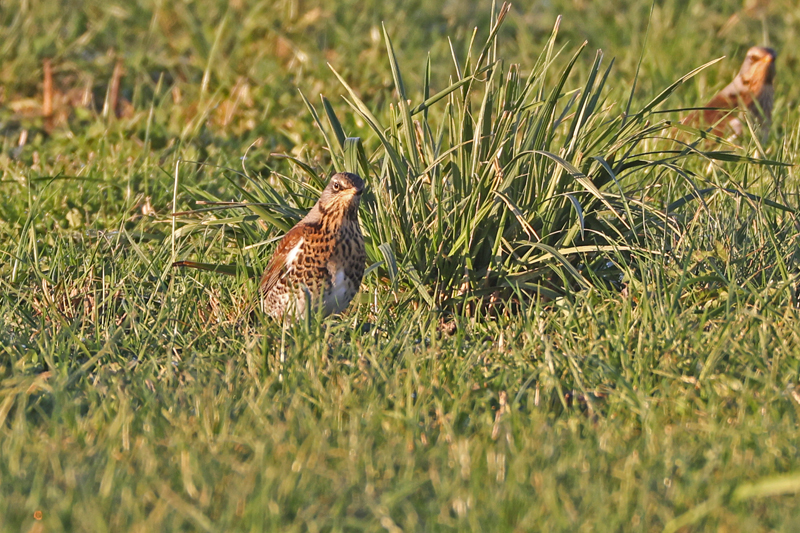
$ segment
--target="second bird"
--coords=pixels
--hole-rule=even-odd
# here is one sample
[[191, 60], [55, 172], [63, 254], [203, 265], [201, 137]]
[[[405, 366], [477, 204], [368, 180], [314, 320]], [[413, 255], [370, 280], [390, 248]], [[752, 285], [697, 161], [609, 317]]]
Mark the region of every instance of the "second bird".
[[263, 310], [275, 319], [281, 319], [287, 313], [291, 316], [301, 316], [306, 310], [306, 302], [322, 306], [323, 315], [342, 312], [346, 308], [359, 289], [364, 271], [366, 259], [364, 242], [358, 219], [358, 209], [365, 182], [357, 175], [350, 173], [337, 173], [332, 178], [309, 213], [282, 238], [260, 281]]
[[744, 124], [730, 111], [739, 108], [745, 108], [756, 123], [760, 126], [762, 139], [766, 138], [770, 128], [774, 95], [775, 64], [776, 52], [770, 48], [756, 46], [750, 48], [739, 72], [733, 81], [724, 88], [705, 105], [708, 109], [692, 113], [686, 118], [685, 123], [701, 127], [712, 127], [713, 134], [724, 137], [732, 134], [740, 138], [744, 130]]

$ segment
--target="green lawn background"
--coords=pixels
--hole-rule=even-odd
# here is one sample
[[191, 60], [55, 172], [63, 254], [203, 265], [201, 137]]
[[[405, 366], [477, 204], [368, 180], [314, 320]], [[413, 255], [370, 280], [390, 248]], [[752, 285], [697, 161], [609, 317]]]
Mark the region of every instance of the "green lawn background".
[[[645, 256], [623, 290], [598, 288], [488, 316], [432, 309], [405, 284], [393, 285], [383, 267], [367, 276], [361, 297], [344, 317], [301, 324], [286, 333], [270, 322], [245, 324], [235, 318], [255, 287], [240, 277], [172, 270], [176, 257], [262, 268], [271, 250], [280, 229], [266, 224], [256, 239], [235, 230], [241, 219], [186, 231], [173, 241], [171, 211], [195, 209], [200, 198], [240, 199], [241, 166], [279, 192], [298, 192], [269, 173], [303, 176], [291, 162], [269, 154], [291, 154], [324, 176], [332, 170], [330, 156], [299, 91], [320, 108], [319, 94], [328, 97], [348, 136], [360, 136], [369, 154], [378, 149], [378, 139], [340, 97], [344, 92], [329, 63], [384, 121], [396, 97], [381, 24], [391, 36], [412, 105], [420, 103], [428, 53], [434, 92], [447, 86], [454, 70], [450, 48], [463, 63], [474, 27], [481, 44], [489, 33], [492, 5], [455, 0], [444, 2], [51, 1], [10, 2], [0, 7], [0, 126], [2, 130], [0, 235], [0, 530], [7, 531], [378, 531], [795, 531], [800, 522], [798, 445], [800, 326], [798, 319], [798, 183], [795, 168], [745, 164], [707, 178], [720, 188], [735, 185], [796, 210], [785, 212], [719, 194], [685, 231], [696, 248], [676, 262]], [[576, 89], [590, 72], [594, 48], [615, 60], [603, 95], [618, 115], [630, 104], [639, 108], [676, 79], [705, 62], [727, 56], [680, 87], [661, 109], [697, 106], [732, 79], [749, 45], [766, 43], [778, 49], [775, 122], [762, 154], [749, 138], [737, 152], [789, 163], [798, 160], [798, 6], [790, 0], [768, 2], [557, 0], [515, 3], [500, 32], [498, 56], [531, 70], [561, 14], [556, 64], [564, 65], [585, 39], [590, 51], [581, 56], [565, 88]], [[50, 60], [54, 84], [51, 122], [44, 120], [44, 60]], [[123, 68], [116, 109], [109, 105], [114, 66]], [[701, 175], [708, 162], [697, 159], [686, 164]], [[204, 161], [223, 168], [182, 163], [178, 161]], [[302, 207], [314, 198], [291, 196]]]

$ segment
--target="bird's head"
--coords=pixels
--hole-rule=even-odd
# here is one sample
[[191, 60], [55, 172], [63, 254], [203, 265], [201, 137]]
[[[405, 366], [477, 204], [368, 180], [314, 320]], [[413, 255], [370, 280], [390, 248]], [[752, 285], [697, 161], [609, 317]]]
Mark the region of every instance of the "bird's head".
[[750, 48], [740, 70], [740, 75], [743, 81], [748, 84], [753, 92], [759, 92], [762, 86], [765, 84], [771, 85], [775, 77], [775, 65], [776, 51], [770, 48], [754, 46]]
[[358, 208], [362, 193], [364, 189], [364, 183], [361, 177], [354, 173], [342, 172], [334, 174], [326, 187], [323, 191], [318, 204], [323, 214], [330, 212], [342, 212], [345, 216], [357, 219]]

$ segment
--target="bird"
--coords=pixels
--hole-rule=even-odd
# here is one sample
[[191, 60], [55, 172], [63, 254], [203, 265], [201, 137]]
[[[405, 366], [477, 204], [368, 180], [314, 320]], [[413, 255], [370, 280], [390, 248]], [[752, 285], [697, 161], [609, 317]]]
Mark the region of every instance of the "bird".
[[323, 316], [340, 313], [345, 310], [359, 290], [365, 268], [366, 256], [364, 241], [358, 218], [359, 205], [364, 188], [364, 181], [356, 173], [340, 172], [332, 176], [317, 202], [304, 218], [285, 234], [279, 243], [261, 278], [259, 287], [262, 310], [275, 320], [296, 319], [304, 315], [310, 302], [313, 309], [321, 308]]
[[731, 134], [739, 138], [745, 130], [742, 121], [731, 111], [743, 108], [748, 111], [756, 123], [760, 125], [762, 139], [766, 139], [770, 127], [773, 107], [776, 51], [771, 48], [755, 46], [749, 49], [739, 72], [732, 82], [720, 91], [705, 105], [705, 109], [691, 113], [682, 123], [686, 124], [712, 128], [710, 132], [721, 137]]

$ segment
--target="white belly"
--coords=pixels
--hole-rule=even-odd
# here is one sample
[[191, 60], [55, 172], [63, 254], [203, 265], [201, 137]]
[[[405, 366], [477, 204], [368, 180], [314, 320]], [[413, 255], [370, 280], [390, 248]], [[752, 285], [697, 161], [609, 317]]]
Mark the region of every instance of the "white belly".
[[348, 282], [344, 270], [340, 268], [335, 273], [332, 278], [332, 283], [325, 295], [325, 310], [326, 314], [336, 313], [340, 313], [348, 306], [350, 299], [348, 296]]

